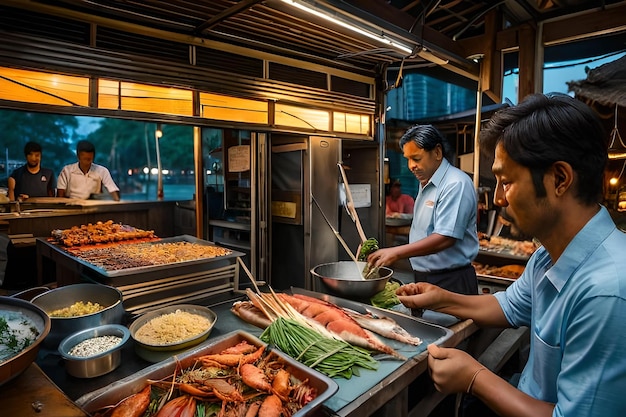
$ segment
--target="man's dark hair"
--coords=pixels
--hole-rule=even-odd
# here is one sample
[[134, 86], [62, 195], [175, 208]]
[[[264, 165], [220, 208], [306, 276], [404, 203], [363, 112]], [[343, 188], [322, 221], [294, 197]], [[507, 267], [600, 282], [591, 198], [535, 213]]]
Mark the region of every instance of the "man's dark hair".
[[28, 142], [27, 142], [24, 148], [24, 155], [27, 156], [32, 152], [42, 152], [42, 148], [40, 144], [36, 142], [30, 141]]
[[79, 140], [76, 147], [76, 152], [88, 152], [96, 154], [95, 153], [95, 146], [90, 142], [86, 140]]
[[441, 132], [432, 125], [414, 125], [408, 129], [401, 138], [399, 143], [401, 150], [405, 144], [411, 141], [415, 142], [418, 146], [426, 151], [432, 151], [437, 145], [441, 145], [443, 156], [448, 158], [450, 151], [450, 147], [448, 142]]
[[584, 103], [567, 95], [558, 93], [534, 94], [526, 97], [519, 105], [499, 110], [481, 131], [480, 146], [492, 154], [499, 143], [511, 159], [529, 169], [531, 174], [537, 197], [546, 197], [546, 192], [543, 182], [543, 178], [548, 169], [557, 161], [563, 161], [571, 165], [578, 177], [575, 185], [575, 196], [583, 202], [589, 204], [597, 203], [602, 199], [604, 171], [608, 158], [608, 139], [602, 123], [596, 113]]

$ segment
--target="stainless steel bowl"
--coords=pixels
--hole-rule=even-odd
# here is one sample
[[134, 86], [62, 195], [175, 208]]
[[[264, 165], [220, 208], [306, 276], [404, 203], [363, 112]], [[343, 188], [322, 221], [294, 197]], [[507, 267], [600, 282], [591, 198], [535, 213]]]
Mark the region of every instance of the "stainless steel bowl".
[[[90, 378], [100, 376], [109, 373], [119, 366], [121, 362], [121, 351], [123, 346], [130, 338], [130, 331], [125, 327], [118, 324], [108, 324], [79, 331], [68, 336], [61, 341], [58, 347], [58, 351], [65, 360], [65, 369], [72, 376], [80, 378]], [[121, 342], [108, 350], [102, 352], [95, 355], [85, 357], [81, 357], [70, 355], [69, 352], [78, 344], [86, 340], [102, 336], [116, 336], [122, 338]]]
[[75, 332], [107, 324], [121, 324], [124, 315], [123, 298], [122, 292], [115, 288], [99, 284], [82, 283], [59, 287], [37, 296], [30, 301], [46, 312], [51, 312], [55, 310], [68, 307], [79, 301], [97, 303], [106, 308], [98, 312], [86, 315], [73, 317], [52, 317], [50, 333], [44, 342], [45, 347], [56, 349], [62, 339]]
[[340, 261], [329, 263], [321, 264], [315, 267], [310, 271], [312, 275], [320, 279], [330, 292], [347, 298], [362, 299], [371, 297], [384, 289], [386, 284], [393, 273], [391, 269], [383, 266], [379, 270], [379, 278], [364, 279], [361, 272], [367, 263], [365, 262], [358, 262], [358, 268], [354, 261]]
[[35, 305], [27, 301], [16, 298], [0, 296], [0, 310], [15, 312], [21, 313], [32, 321], [38, 330], [39, 334], [35, 341], [16, 355], [0, 363], [0, 386], [6, 383], [21, 374], [36, 358], [42, 342], [50, 332], [51, 324], [50, 319], [45, 312]]

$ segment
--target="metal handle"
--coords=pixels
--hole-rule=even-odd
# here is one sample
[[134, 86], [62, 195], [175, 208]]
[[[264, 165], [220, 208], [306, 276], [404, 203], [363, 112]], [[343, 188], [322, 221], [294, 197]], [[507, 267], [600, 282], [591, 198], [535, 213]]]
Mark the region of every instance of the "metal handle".
[[345, 171], [341, 163], [337, 163], [340, 170], [345, 188], [346, 192], [347, 203], [347, 207], [355, 224], [362, 243], [366, 241], [367, 239], [362, 227], [361, 223], [356, 210], [354, 206], [354, 203]]
[[347, 244], [326, 216], [324, 212], [317, 201], [313, 195], [311, 195], [311, 199], [315, 204], [322, 215], [324, 219], [335, 235], [338, 240], [341, 244], [345, 250], [354, 262], [358, 262], [356, 256], [352, 252]]

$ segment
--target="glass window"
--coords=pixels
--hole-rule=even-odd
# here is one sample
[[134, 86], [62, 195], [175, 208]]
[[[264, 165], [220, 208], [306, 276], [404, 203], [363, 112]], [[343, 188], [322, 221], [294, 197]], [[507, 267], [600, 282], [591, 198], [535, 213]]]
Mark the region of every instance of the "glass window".
[[371, 128], [370, 126], [371, 120], [370, 116], [366, 115], [339, 112], [335, 111], [333, 114], [333, 131], [338, 132], [353, 133], [358, 134], [371, 135]]
[[64, 106], [88, 106], [89, 92], [89, 79], [85, 77], [70, 76], [57, 74], [40, 72], [6, 68], [0, 68], [0, 97], [7, 100]]
[[0, 147], [6, 151], [6, 162], [0, 163], [0, 187], [7, 187], [7, 178], [13, 169], [24, 164], [23, 147], [29, 141], [39, 142], [42, 147], [42, 166], [53, 170], [57, 178], [63, 166], [76, 162], [75, 146], [78, 140], [85, 139], [92, 142], [96, 149], [95, 162], [108, 168], [121, 193], [122, 200], [157, 200], [157, 145], [160, 154], [164, 195], [163, 200], [192, 200], [195, 190], [193, 127], [189, 126], [169, 124], [160, 126], [163, 135], [157, 140], [156, 123], [109, 118], [77, 116], [7, 110], [0, 110], [0, 128], [4, 133], [0, 137]]
[[268, 103], [265, 101], [252, 100], [239, 98], [207, 93], [200, 93], [201, 117], [212, 119], [262, 124], [268, 124]]
[[189, 116], [193, 116], [193, 110], [192, 91], [180, 89], [154, 86], [150, 85], [101, 79], [99, 80], [98, 103], [99, 108], [170, 114]]
[[275, 123], [279, 126], [286, 126], [319, 130], [326, 131], [330, 131], [330, 112], [326, 111], [312, 109], [299, 107], [277, 103], [275, 107]]

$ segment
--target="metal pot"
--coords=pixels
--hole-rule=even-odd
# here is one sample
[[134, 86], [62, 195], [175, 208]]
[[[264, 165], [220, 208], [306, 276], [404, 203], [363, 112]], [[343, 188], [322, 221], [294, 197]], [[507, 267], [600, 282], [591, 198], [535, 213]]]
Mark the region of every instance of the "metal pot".
[[315, 267], [310, 271], [312, 275], [320, 279], [327, 289], [334, 294], [353, 299], [363, 299], [371, 297], [384, 289], [386, 284], [393, 273], [391, 269], [383, 266], [379, 270], [379, 278], [364, 279], [361, 273], [367, 262], [357, 262], [358, 266], [352, 261], [340, 261], [331, 263], [321, 264]]
[[97, 303], [106, 308], [98, 312], [81, 316], [71, 317], [51, 317], [51, 329], [43, 344], [48, 348], [55, 349], [65, 337], [78, 331], [106, 324], [121, 324], [124, 315], [123, 298], [121, 291], [116, 288], [99, 284], [83, 283], [59, 287], [37, 296], [30, 301], [47, 313], [59, 309], [68, 307], [79, 301]]

